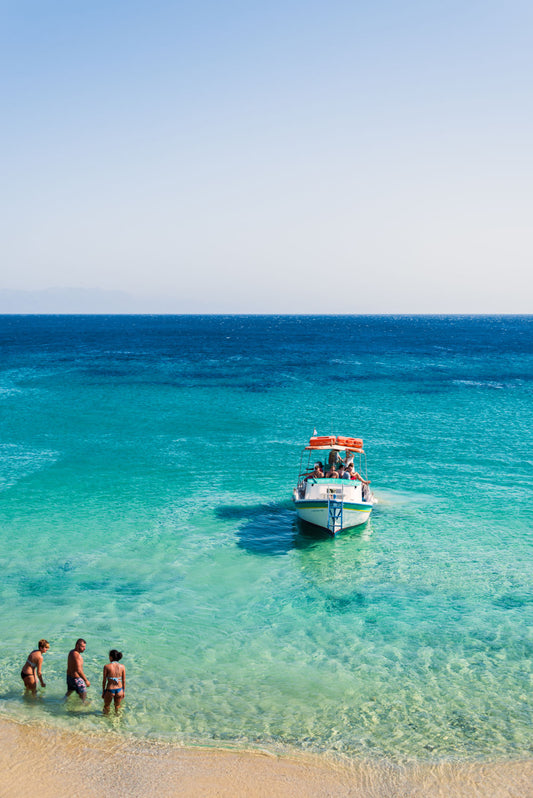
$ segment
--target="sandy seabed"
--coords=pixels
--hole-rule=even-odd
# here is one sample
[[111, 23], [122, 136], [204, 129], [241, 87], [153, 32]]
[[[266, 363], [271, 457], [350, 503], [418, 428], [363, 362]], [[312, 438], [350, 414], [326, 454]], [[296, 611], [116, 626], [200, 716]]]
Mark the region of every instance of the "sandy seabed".
[[436, 798], [533, 798], [533, 760], [480, 763], [396, 764], [384, 762], [340, 762], [302, 755], [290, 757], [261, 753], [181, 748], [173, 745], [127, 740], [113, 734], [98, 736], [72, 735], [53, 729], [24, 725], [8, 720], [0, 720], [0, 798], [24, 798], [38, 794], [40, 798], [63, 796], [74, 798], [106, 798], [110, 795], [133, 798], [155, 795], [160, 798], [318, 798], [352, 796], [356, 798], [405, 798], [409, 796]]

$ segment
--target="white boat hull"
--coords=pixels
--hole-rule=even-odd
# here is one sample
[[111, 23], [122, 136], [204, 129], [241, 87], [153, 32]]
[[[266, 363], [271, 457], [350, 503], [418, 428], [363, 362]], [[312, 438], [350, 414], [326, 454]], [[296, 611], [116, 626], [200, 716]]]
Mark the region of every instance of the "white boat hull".
[[368, 521], [375, 502], [373, 494], [367, 488], [363, 497], [363, 487], [360, 482], [329, 479], [319, 479], [302, 483], [293, 491], [293, 499], [298, 517], [306, 522], [327, 530], [334, 535], [341, 531], [362, 525]]
[[[327, 501], [323, 503], [300, 501], [295, 503], [297, 515], [304, 521], [332, 532], [329, 524], [330, 518]], [[334, 529], [333, 534], [361, 525], [367, 522], [371, 514], [373, 508], [373, 504], [365, 504], [354, 507], [343, 505], [342, 510], [342, 524]]]

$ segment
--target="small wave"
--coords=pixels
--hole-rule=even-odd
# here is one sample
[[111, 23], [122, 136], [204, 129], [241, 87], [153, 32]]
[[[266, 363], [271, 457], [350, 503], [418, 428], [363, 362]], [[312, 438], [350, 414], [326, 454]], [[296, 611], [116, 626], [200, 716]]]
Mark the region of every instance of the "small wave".
[[492, 381], [461, 380], [455, 379], [457, 380], [453, 380], [453, 384], [458, 385], [462, 385], [470, 387], [476, 387], [489, 388], [497, 390], [503, 390], [506, 386], [500, 383]]
[[5, 490], [12, 487], [23, 478], [44, 468], [57, 461], [60, 453], [50, 450], [35, 450], [27, 449], [15, 444], [0, 444], [0, 491]]
[[297, 440], [294, 438], [287, 438], [285, 439], [270, 439], [265, 441], [265, 445], [268, 446], [274, 445], [293, 446], [303, 448], [302, 439]]

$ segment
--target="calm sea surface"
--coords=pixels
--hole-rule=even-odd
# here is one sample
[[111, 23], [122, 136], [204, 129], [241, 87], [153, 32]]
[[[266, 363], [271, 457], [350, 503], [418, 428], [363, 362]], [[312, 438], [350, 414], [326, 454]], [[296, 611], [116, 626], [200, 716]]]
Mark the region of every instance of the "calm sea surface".
[[[533, 618], [531, 541], [533, 456], [533, 317], [0, 316], [0, 601], [0, 714], [90, 733], [110, 729], [137, 737], [204, 744], [333, 752], [354, 756], [427, 759], [531, 757]], [[367, 526], [332, 539], [297, 526], [290, 499], [302, 449], [315, 430], [364, 438], [373, 490], [380, 502]], [[128, 674], [127, 699], [120, 719], [101, 717], [101, 674], [109, 648], [122, 649]], [[66, 654], [79, 636], [87, 639], [85, 670], [92, 682], [90, 705], [82, 708], [76, 696], [63, 705]], [[42, 636], [52, 643], [43, 668], [47, 686], [39, 701], [24, 700], [19, 672], [25, 656]]]

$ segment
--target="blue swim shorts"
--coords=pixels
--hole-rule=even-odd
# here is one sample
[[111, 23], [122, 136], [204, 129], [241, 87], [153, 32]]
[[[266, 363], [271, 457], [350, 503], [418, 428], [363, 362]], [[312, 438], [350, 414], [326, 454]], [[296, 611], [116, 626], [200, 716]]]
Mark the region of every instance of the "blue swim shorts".
[[66, 677], [67, 683], [67, 687], [68, 691], [75, 691], [80, 695], [86, 692], [87, 688], [85, 682], [79, 677], [71, 677], [68, 673]]

